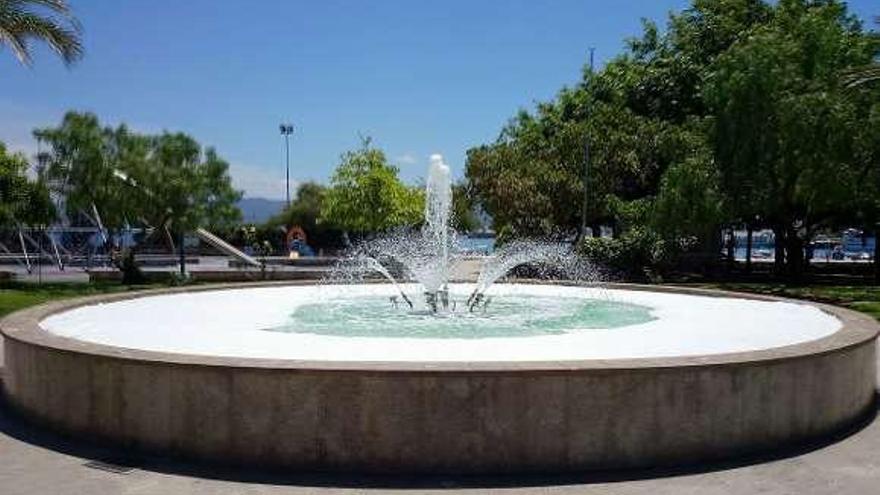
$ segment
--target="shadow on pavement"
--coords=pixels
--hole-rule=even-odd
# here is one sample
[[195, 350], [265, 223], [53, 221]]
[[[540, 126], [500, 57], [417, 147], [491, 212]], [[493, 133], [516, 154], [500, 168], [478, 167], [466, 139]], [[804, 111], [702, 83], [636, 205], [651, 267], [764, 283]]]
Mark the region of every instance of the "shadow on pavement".
[[806, 454], [843, 440], [872, 425], [877, 419], [879, 402], [876, 397], [874, 405], [866, 416], [850, 427], [822, 439], [787, 447], [764, 453], [725, 461], [679, 467], [632, 470], [600, 471], [559, 474], [495, 475], [361, 475], [354, 473], [293, 473], [276, 470], [225, 466], [131, 452], [118, 447], [106, 446], [52, 432], [28, 421], [12, 409], [0, 394], [0, 433], [30, 445], [81, 458], [84, 463], [92, 461], [159, 473], [226, 481], [274, 485], [334, 488], [368, 488], [429, 489], [530, 487], [618, 482], [643, 480], [706, 473], [744, 467]]

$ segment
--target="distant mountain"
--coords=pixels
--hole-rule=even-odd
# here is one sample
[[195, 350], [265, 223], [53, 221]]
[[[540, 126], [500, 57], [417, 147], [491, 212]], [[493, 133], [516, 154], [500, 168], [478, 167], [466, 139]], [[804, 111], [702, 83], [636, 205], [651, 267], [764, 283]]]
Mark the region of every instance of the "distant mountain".
[[242, 213], [242, 218], [245, 223], [263, 223], [276, 214], [282, 211], [285, 204], [284, 200], [274, 200], [263, 198], [243, 198], [237, 204]]

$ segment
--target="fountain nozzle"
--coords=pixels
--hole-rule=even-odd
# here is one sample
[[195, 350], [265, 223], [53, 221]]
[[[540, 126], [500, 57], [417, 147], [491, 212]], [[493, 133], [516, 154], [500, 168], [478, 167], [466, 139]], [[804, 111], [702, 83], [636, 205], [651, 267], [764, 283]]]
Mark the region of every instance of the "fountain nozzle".
[[468, 299], [467, 304], [470, 312], [473, 312], [476, 307], [478, 307], [481, 302], [485, 297], [484, 293], [475, 290]]
[[424, 292], [425, 300], [426, 303], [431, 312], [436, 313], [442, 308], [444, 310], [448, 310], [450, 301], [448, 289], [444, 288], [433, 292], [429, 291]]

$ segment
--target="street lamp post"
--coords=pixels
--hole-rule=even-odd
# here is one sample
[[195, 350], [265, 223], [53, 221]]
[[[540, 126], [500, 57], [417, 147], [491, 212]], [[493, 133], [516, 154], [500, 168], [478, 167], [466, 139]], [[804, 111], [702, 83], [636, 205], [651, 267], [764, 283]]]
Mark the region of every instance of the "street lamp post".
[[[583, 194], [581, 226], [580, 234], [582, 238], [586, 236], [587, 226], [588, 201], [589, 197], [588, 184], [590, 160], [590, 148], [589, 121], [591, 114], [591, 102], [587, 102], [587, 132], [584, 143], [584, 158], [583, 181]], [[594, 69], [594, 48], [590, 48], [590, 63], [588, 84], [592, 84], [592, 77]]]
[[294, 126], [289, 123], [282, 123], [279, 127], [281, 133], [284, 137], [286, 150], [286, 186], [285, 190], [286, 194], [286, 204], [289, 209], [291, 203], [290, 198], [290, 164], [289, 141], [289, 136], [293, 134], [294, 130]]

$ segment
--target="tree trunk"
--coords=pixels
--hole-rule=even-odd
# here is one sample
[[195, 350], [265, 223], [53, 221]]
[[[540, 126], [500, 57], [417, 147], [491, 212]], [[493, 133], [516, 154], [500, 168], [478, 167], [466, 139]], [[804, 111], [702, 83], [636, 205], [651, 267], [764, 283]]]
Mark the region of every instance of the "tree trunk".
[[706, 251], [713, 254], [713, 261], [721, 253], [724, 246], [723, 229], [721, 225], [715, 225], [712, 230], [706, 246]]
[[732, 271], [735, 261], [735, 248], [736, 244], [735, 237], [735, 232], [733, 226], [730, 226], [727, 233], [727, 238], [725, 242], [726, 254], [726, 259], [727, 267], [728, 271]]
[[751, 273], [752, 263], [753, 234], [753, 226], [750, 222], [747, 226], [746, 248], [746, 252], [745, 267], [747, 273]]
[[880, 284], [880, 265], [878, 259], [880, 259], [880, 228], [876, 228], [874, 233], [875, 237], [873, 254], [874, 276], [874, 280], [875, 284]]
[[181, 231], [179, 234], [178, 248], [179, 256], [180, 273], [181, 277], [186, 277], [186, 266], [185, 241], [184, 243], [185, 236], [185, 232]]
[[814, 247], [811, 243], [814, 236], [814, 231], [808, 227], [805, 231], [805, 236], [801, 241], [801, 251], [803, 254], [801, 268], [801, 273], [806, 274], [810, 268], [813, 256]]
[[774, 237], [774, 272], [779, 276], [783, 275], [785, 271], [785, 247], [786, 237], [785, 230], [781, 227], [775, 226], [773, 227]]
[[786, 271], [789, 278], [793, 280], [799, 280], [802, 276], [804, 272], [804, 242], [800, 237], [795, 229], [789, 228], [786, 234], [786, 240], [785, 244], [786, 250]]
[[591, 233], [593, 238], [600, 238], [601, 236], [601, 226], [599, 223], [595, 223], [590, 225]]

